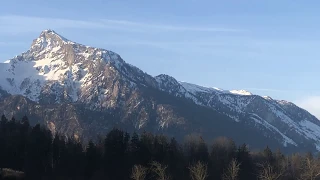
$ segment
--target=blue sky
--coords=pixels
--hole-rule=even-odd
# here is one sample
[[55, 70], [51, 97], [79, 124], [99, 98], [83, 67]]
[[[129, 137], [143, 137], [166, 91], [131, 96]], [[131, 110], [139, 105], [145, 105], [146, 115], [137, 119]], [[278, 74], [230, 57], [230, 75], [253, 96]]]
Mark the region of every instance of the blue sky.
[[320, 31], [319, 22], [320, 13], [317, 8], [320, 2], [316, 1], [270, 0], [266, 1], [232, 0], [164, 0], [160, 1], [140, 0], [59, 0], [51, 1], [29, 0], [27, 4], [25, 0], [12, 0], [1, 2], [0, 11], [0, 60], [4, 61], [28, 49], [33, 39], [39, 36], [40, 32], [45, 29], [53, 29], [60, 34], [69, 39], [87, 45], [99, 47], [115, 51], [122, 56], [124, 60], [138, 67], [152, 75], [168, 74], [181, 81], [185, 81], [209, 87], [218, 87], [224, 89], [245, 89], [260, 95], [267, 95], [277, 99], [285, 99], [296, 103], [320, 117], [320, 85], [319, 81], [320, 73], [319, 69], [320, 65]]

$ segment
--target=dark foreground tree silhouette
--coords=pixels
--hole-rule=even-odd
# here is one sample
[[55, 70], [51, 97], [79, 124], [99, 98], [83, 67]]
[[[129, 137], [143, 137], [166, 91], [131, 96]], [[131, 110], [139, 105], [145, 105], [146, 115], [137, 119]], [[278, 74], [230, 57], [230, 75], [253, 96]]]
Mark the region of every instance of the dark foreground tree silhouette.
[[[187, 142], [181, 144], [174, 139], [169, 140], [164, 136], [145, 132], [141, 134], [135, 133], [131, 136], [127, 133], [118, 129], [113, 129], [104, 137], [100, 136], [99, 141], [80, 142], [72, 137], [64, 137], [58, 134], [53, 135], [50, 131], [40, 125], [30, 126], [28, 118], [9, 120], [3, 115], [0, 122], [0, 169], [9, 169], [13, 172], [20, 172], [25, 175], [21, 179], [40, 180], [67, 180], [71, 179], [82, 180], [98, 180], [102, 179], [115, 180], [145, 180], [149, 179], [164, 180], [170, 179], [175, 180], [187, 179], [196, 180], [207, 180], [211, 179], [220, 180], [314, 180], [320, 179], [320, 159], [309, 153], [303, 155], [295, 154], [286, 156], [278, 150], [274, 152], [268, 147], [261, 151], [252, 152], [245, 143], [238, 147], [231, 139], [223, 137], [218, 138], [209, 145], [198, 136], [193, 135], [189, 137]], [[0, 174], [0, 180], [4, 178], [4, 173]]]

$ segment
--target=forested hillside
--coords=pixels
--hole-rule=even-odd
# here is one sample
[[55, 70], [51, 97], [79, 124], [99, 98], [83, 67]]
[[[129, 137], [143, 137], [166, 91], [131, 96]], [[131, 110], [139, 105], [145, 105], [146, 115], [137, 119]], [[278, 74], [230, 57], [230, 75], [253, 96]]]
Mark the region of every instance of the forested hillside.
[[201, 137], [189, 136], [183, 143], [179, 143], [174, 139], [159, 135], [154, 135], [146, 132], [139, 135], [135, 133], [129, 134], [118, 129], [114, 129], [105, 136], [98, 137], [99, 141], [82, 144], [77, 137], [63, 137], [58, 134], [53, 135], [50, 131], [38, 125], [31, 127], [26, 116], [20, 120], [9, 119], [2, 115], [0, 126], [0, 168], [8, 168], [17, 172], [9, 174], [2, 169], [2, 178], [9, 178], [5, 176], [16, 176], [27, 179], [56, 179], [60, 180], [69, 179], [86, 179], [95, 180], [106, 179], [115, 180], [128, 179], [141, 180], [145, 179], [178, 180], [184, 179], [201, 180], [209, 179], [222, 180], [252, 180], [256, 179], [267, 180], [292, 180], [299, 179], [310, 180], [317, 179], [320, 173], [320, 160], [310, 153], [302, 155], [297, 154], [285, 155], [279, 151], [273, 152], [267, 147], [260, 151], [253, 151], [245, 144], [237, 145], [230, 139], [223, 137], [217, 138], [210, 144], [206, 144]]

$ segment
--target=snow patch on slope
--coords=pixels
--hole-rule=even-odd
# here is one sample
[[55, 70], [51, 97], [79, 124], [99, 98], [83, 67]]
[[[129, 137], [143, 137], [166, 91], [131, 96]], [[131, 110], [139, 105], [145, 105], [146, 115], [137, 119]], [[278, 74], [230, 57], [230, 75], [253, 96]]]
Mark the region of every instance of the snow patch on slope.
[[189, 92], [195, 94], [201, 92], [211, 93], [212, 92], [218, 92], [219, 90], [214, 88], [210, 88], [204, 87], [197, 85], [185, 82], [178, 82]]
[[213, 87], [205, 87], [189, 83], [185, 82], [179, 82], [186, 90], [194, 94], [201, 92], [212, 93], [216, 93], [223, 94], [223, 93], [227, 94], [242, 95], [244, 96], [253, 95], [251, 92], [244, 90], [230, 90], [232, 91], [224, 90], [219, 88]]
[[285, 147], [289, 144], [288, 143], [293, 145], [296, 146], [298, 145], [291, 139], [281, 132], [275, 127], [266, 121], [262, 119], [262, 118], [255, 114], [251, 113], [251, 115], [254, 115], [250, 118], [253, 120], [257, 123], [265, 127], [270, 130], [274, 131], [279, 134], [283, 137], [283, 144]]
[[[304, 120], [299, 122], [294, 121], [283, 112], [276, 109], [275, 106], [269, 105], [270, 110], [284, 123], [288, 125], [290, 131], [291, 130], [292, 130], [308, 139], [314, 140], [316, 148], [320, 151], [320, 126], [315, 124], [312, 122], [308, 120]], [[287, 103], [289, 102], [284, 102], [284, 101], [282, 102]]]
[[[309, 121], [305, 120], [298, 123], [302, 126], [301, 127], [305, 133], [305, 135], [311, 139], [316, 140], [314, 141], [319, 141], [320, 137], [320, 127], [317, 125]], [[315, 144], [318, 151], [319, 150], [320, 152], [320, 142], [319, 142]]]
[[230, 93], [240, 95], [254, 95], [250, 92], [245, 90], [231, 90]]

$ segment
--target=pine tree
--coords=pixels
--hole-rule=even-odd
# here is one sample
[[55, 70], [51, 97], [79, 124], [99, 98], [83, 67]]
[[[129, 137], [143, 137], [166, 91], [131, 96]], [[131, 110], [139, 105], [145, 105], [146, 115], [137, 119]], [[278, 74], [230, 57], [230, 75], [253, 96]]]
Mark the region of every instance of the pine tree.
[[8, 122], [8, 120], [4, 114], [1, 116], [1, 123], [3, 123], [4, 124]]
[[254, 165], [251, 158], [249, 150], [246, 144], [240, 145], [236, 153], [236, 157], [238, 161], [240, 164], [239, 179], [254, 179], [254, 174], [258, 174], [254, 172], [256, 171], [255, 170]]
[[270, 148], [268, 146], [263, 150], [262, 154], [264, 159], [267, 163], [272, 164], [274, 163], [274, 159], [273, 154]]
[[22, 117], [21, 123], [26, 126], [30, 126], [29, 120], [27, 116], [26, 115]]
[[88, 145], [86, 149], [86, 158], [85, 165], [86, 163], [85, 171], [85, 175], [87, 178], [91, 177], [98, 168], [100, 164], [99, 161], [100, 158], [101, 160], [101, 157], [97, 149], [95, 143], [94, 145], [93, 141], [89, 141]]
[[104, 158], [105, 170], [107, 174], [110, 179], [122, 179], [125, 177], [129, 177], [129, 175], [130, 169], [122, 168], [128, 166], [124, 166], [125, 162], [127, 159], [128, 155], [127, 153], [128, 147], [126, 146], [127, 142], [125, 142], [125, 133], [122, 131], [117, 129], [113, 129], [113, 130], [109, 132], [105, 140], [105, 147]]
[[141, 153], [140, 152], [141, 150], [140, 145], [141, 147], [139, 136], [137, 133], [133, 133], [133, 134], [130, 141], [129, 148], [129, 153], [130, 165], [133, 166], [139, 164], [143, 163], [142, 162], [140, 157]]

